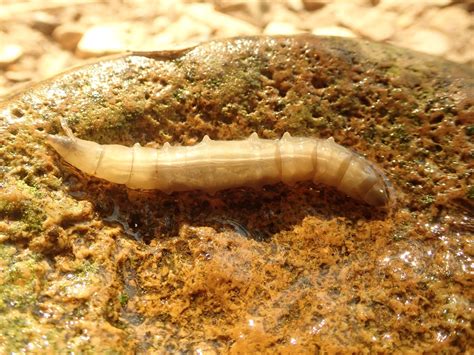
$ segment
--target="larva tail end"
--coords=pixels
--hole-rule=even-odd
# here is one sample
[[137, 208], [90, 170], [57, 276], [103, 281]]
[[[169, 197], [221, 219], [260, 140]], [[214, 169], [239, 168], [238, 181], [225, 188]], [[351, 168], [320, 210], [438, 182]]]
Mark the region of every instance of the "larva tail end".
[[384, 183], [376, 183], [365, 195], [363, 199], [366, 202], [370, 205], [376, 207], [385, 207], [389, 204], [390, 200], [387, 189]]

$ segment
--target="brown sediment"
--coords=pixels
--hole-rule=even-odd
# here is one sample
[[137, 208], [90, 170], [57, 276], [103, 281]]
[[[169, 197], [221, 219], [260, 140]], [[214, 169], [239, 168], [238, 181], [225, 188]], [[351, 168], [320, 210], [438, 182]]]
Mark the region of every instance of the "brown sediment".
[[[132, 54], [77, 69], [38, 85], [0, 104], [0, 252], [3, 264], [0, 273], [0, 350], [19, 351], [27, 346], [37, 349], [87, 351], [114, 349], [119, 352], [172, 351], [274, 352], [361, 351], [472, 352], [472, 294], [473, 180], [473, 72], [469, 68], [410, 51], [364, 41], [298, 36], [243, 38], [212, 42], [172, 55]], [[393, 184], [398, 206], [387, 213], [363, 205], [330, 188], [303, 183], [290, 187], [280, 184], [259, 189], [231, 189], [211, 196], [201, 192], [172, 193], [134, 191], [87, 177], [63, 163], [46, 144], [44, 132], [60, 132], [59, 117], [66, 117], [77, 136], [103, 144], [166, 143], [192, 145], [207, 134], [213, 139], [241, 139], [256, 131], [263, 138], [279, 138], [286, 130], [295, 136], [328, 137], [363, 154], [366, 158], [377, 163]]]

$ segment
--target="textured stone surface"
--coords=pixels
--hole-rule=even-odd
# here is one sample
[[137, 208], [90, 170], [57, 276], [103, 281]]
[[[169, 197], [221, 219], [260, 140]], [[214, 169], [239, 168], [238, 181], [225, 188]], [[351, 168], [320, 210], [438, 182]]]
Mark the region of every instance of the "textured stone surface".
[[[232, 37], [248, 35], [285, 35], [307, 33], [367, 39], [379, 39], [398, 46], [441, 56], [446, 59], [474, 66], [474, 28], [472, 20], [473, 7], [471, 0], [447, 1], [351, 0], [317, 1], [288, 0], [270, 1], [224, 0], [202, 0], [198, 2], [186, 0], [169, 0], [151, 1], [135, 0], [119, 1], [112, 6], [107, 2], [92, 0], [63, 0], [58, 3], [10, 0], [2, 0], [0, 19], [4, 25], [0, 34], [0, 43], [9, 43], [21, 46], [25, 52], [17, 62], [0, 68], [0, 97], [24, 86], [27, 81], [34, 82], [48, 78], [53, 70], [57, 73], [73, 66], [85, 64], [89, 57], [107, 55], [129, 51], [144, 51], [175, 50], [191, 47], [205, 41], [218, 39], [227, 36]], [[56, 57], [64, 59], [57, 62]]]
[[[0, 104], [0, 350], [17, 351], [23, 349], [143, 351], [269, 352], [364, 351], [472, 352], [473, 224], [473, 70], [433, 57], [385, 45], [346, 39], [299, 36], [245, 38], [207, 43], [189, 50], [121, 56], [71, 71], [33, 87]], [[66, 117], [77, 136], [103, 143], [196, 144], [206, 133], [213, 139], [242, 139], [255, 131], [265, 138], [278, 138], [286, 131], [296, 135], [333, 138], [378, 164], [392, 184], [396, 201], [389, 212], [377, 211], [324, 186], [302, 183], [291, 187], [280, 184], [258, 189], [233, 189], [210, 196], [201, 192], [164, 194], [158, 191], [140, 192], [85, 176], [67, 165], [44, 143], [44, 132], [60, 133], [59, 118]]]

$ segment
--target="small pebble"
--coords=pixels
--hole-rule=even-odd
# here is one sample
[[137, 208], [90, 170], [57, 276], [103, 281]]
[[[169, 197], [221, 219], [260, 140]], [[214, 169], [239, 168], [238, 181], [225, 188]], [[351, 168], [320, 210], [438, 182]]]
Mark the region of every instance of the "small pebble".
[[68, 67], [71, 63], [71, 58], [73, 54], [65, 51], [61, 51], [60, 53], [48, 53], [42, 56], [39, 60], [37, 66], [38, 70], [44, 78], [50, 77], [59, 73]]
[[349, 3], [350, 4], [341, 4], [341, 6], [338, 10], [336, 15], [341, 24], [355, 32], [360, 34], [365, 37], [377, 41], [383, 41], [392, 37], [396, 31], [395, 25], [397, 17], [393, 12], [382, 11], [376, 8], [359, 7]]
[[305, 8], [305, 6], [302, 0], [287, 0], [286, 3], [287, 7], [292, 10], [296, 12], [303, 11]]
[[283, 22], [271, 22], [265, 27], [264, 32], [264, 34], [269, 35], [290, 35], [299, 33], [303, 32], [296, 27], [296, 26], [291, 23]]
[[66, 24], [57, 27], [53, 32], [53, 38], [59, 43], [62, 48], [70, 51], [74, 51], [84, 34], [84, 30], [82, 26], [77, 25], [73, 24]]
[[77, 53], [83, 57], [88, 57], [99, 56], [110, 53], [115, 53], [123, 51], [126, 49], [125, 40], [123, 34], [123, 27], [119, 24], [108, 24], [106, 25], [100, 25], [91, 27], [84, 33], [77, 46]]
[[170, 49], [175, 49], [188, 47], [192, 44], [197, 44], [196, 42], [204, 41], [211, 37], [212, 31], [210, 27], [192, 18], [187, 15], [183, 15], [175, 22], [166, 27], [163, 31], [156, 35], [153, 39], [154, 46], [153, 50]]
[[326, 4], [327, 3], [323, 0], [318, 1], [316, 0], [302, 0], [304, 7], [307, 11], [313, 11], [318, 10], [325, 6]]
[[468, 33], [470, 27], [474, 27], [474, 19], [468, 12], [458, 7], [449, 7], [451, 8], [433, 9], [427, 12], [422, 18], [432, 29], [437, 30], [452, 36], [456, 36], [461, 33]]
[[60, 24], [59, 20], [54, 16], [48, 13], [42, 11], [40, 12], [36, 12], [33, 14], [31, 27], [35, 29], [48, 36], [52, 34], [53, 32]]
[[23, 54], [23, 49], [20, 45], [12, 44], [6, 44], [4, 45], [0, 45], [0, 67], [4, 67], [14, 63], [15, 62], [20, 59]]
[[403, 47], [434, 55], [442, 55], [449, 51], [450, 45], [449, 37], [438, 31], [420, 28], [412, 28], [401, 34], [398, 40], [392, 42]]
[[190, 17], [208, 26], [215, 31], [216, 34], [221, 37], [226, 37], [244, 35], [255, 35], [260, 33], [260, 29], [257, 27], [252, 25], [247, 22], [225, 14], [215, 11], [212, 4], [206, 4], [196, 3], [187, 6], [185, 12]]
[[348, 29], [343, 27], [337, 26], [329, 26], [325, 27], [319, 27], [315, 28], [312, 30], [312, 34], [320, 36], [337, 36], [342, 37], [353, 38], [357, 37], [355, 33]]
[[9, 70], [4, 73], [4, 74], [7, 79], [13, 82], [23, 82], [31, 80], [34, 76], [35, 75], [31, 72], [26, 70]]

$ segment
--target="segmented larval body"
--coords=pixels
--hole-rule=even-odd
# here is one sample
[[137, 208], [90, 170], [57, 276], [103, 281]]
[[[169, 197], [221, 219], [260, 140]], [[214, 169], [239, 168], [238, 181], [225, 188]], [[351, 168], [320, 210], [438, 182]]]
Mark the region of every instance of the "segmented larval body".
[[388, 191], [382, 174], [367, 160], [348, 149], [334, 142], [333, 138], [323, 139], [292, 137], [286, 132], [280, 140], [259, 139], [255, 132], [247, 140], [215, 141], [206, 136], [201, 143], [193, 146], [171, 146], [167, 143], [160, 149], [147, 148], [136, 144], [132, 147], [117, 145], [102, 145], [74, 137], [71, 131], [66, 127], [67, 137], [48, 134], [48, 142], [67, 162], [88, 174], [136, 189], [157, 189], [167, 192], [199, 189], [211, 192], [235, 187], [271, 184], [281, 181], [288, 184], [307, 180], [332, 186], [351, 197], [363, 201], [373, 206], [386, 206], [389, 201]]

